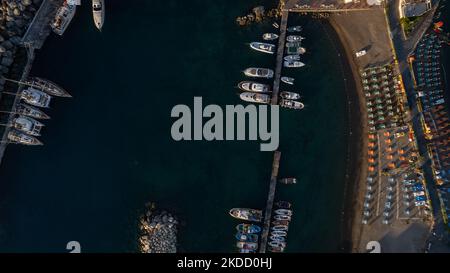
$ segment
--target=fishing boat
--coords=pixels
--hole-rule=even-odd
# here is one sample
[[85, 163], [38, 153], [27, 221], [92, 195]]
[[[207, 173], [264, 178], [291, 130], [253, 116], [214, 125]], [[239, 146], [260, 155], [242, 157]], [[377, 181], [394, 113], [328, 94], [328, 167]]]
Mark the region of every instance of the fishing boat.
[[270, 90], [270, 86], [266, 84], [263, 84], [251, 81], [242, 81], [238, 83], [238, 86], [241, 90], [250, 92], [267, 93], [271, 92]]
[[250, 45], [251, 48], [257, 51], [259, 51], [265, 53], [273, 54], [275, 51], [275, 45], [267, 43], [255, 42], [251, 42]]
[[285, 231], [277, 230], [275, 231], [271, 231], [271, 235], [280, 236], [287, 236], [287, 232]]
[[298, 35], [290, 35], [288, 36], [287, 36], [286, 40], [289, 42], [296, 42], [301, 41], [306, 38], [303, 37]]
[[50, 25], [52, 29], [55, 33], [59, 35], [63, 35], [63, 34], [72, 20], [76, 12], [76, 5], [71, 4], [67, 1], [64, 1], [62, 5], [59, 7], [53, 20]]
[[38, 145], [43, 145], [43, 143], [36, 138], [32, 136], [30, 136], [26, 134], [13, 129], [8, 132], [8, 138], [11, 142], [16, 143], [33, 146]]
[[284, 99], [288, 99], [295, 100], [300, 98], [300, 94], [293, 92], [283, 91], [281, 92], [280, 93], [280, 97]]
[[244, 249], [240, 248], [239, 251], [239, 253], [255, 253], [255, 250], [248, 249]]
[[271, 96], [267, 94], [254, 93], [248, 92], [244, 92], [240, 94], [240, 98], [244, 101], [248, 102], [265, 104], [269, 104], [271, 100]]
[[302, 27], [300, 26], [294, 26], [287, 28], [287, 31], [290, 32], [298, 32], [302, 31]]
[[103, 26], [105, 17], [105, 13], [104, 0], [92, 0], [92, 9], [94, 22], [97, 29], [101, 31]]
[[294, 80], [296, 79], [289, 77], [281, 77], [281, 81], [287, 84], [293, 85], [294, 84]]
[[303, 47], [301, 47], [301, 43], [299, 42], [287, 42], [286, 45], [286, 49], [288, 54], [291, 55], [303, 54], [306, 53], [306, 49]]
[[22, 115], [27, 116], [38, 119], [49, 119], [50, 117], [42, 111], [36, 108], [29, 105], [20, 103], [17, 107], [16, 110], [17, 113]]
[[280, 106], [287, 108], [300, 110], [304, 108], [304, 104], [300, 102], [291, 100], [283, 99], [281, 99], [280, 102]]
[[238, 231], [241, 233], [249, 234], [253, 234], [261, 232], [261, 228], [258, 225], [250, 224], [243, 223], [236, 226], [237, 231]]
[[238, 232], [235, 236], [238, 241], [249, 242], [257, 242], [258, 240], [258, 235], [254, 234], [245, 234]]
[[286, 240], [286, 238], [281, 236], [273, 236], [273, 235], [269, 237], [271, 241], [285, 242]]
[[278, 226], [273, 226], [271, 229], [274, 231], [279, 230], [283, 231], [287, 231], [288, 230], [288, 226], [284, 225], [276, 225]]
[[68, 92], [61, 87], [54, 83], [49, 80], [44, 79], [37, 77], [33, 77], [26, 81], [26, 84], [34, 88], [42, 91], [48, 94], [53, 96], [64, 97], [72, 97]]
[[305, 64], [299, 61], [284, 61], [284, 67], [289, 68], [297, 68], [305, 66]]
[[285, 184], [296, 184], [297, 182], [296, 178], [290, 177], [286, 178], [283, 178], [279, 180], [280, 183]]
[[269, 245], [268, 250], [274, 253], [280, 253], [284, 251], [284, 248], [282, 247], [276, 247], [270, 246]]
[[256, 250], [258, 246], [258, 244], [253, 242], [244, 242], [240, 241], [236, 243], [236, 246], [241, 249], [243, 249]]
[[275, 215], [274, 218], [276, 220], [283, 220], [290, 221], [291, 219], [291, 217], [287, 215]]
[[268, 244], [269, 246], [274, 247], [284, 248], [286, 247], [286, 243], [285, 242], [275, 241], [270, 241]]
[[264, 40], [269, 41], [278, 39], [279, 35], [278, 35], [274, 33], [264, 33], [262, 37], [263, 39]]
[[273, 225], [275, 226], [280, 225], [287, 226], [289, 225], [289, 221], [285, 220], [275, 220], [277, 221], [273, 221], [272, 224]]
[[300, 59], [300, 55], [288, 55], [283, 58], [286, 61], [290, 62], [295, 61], [299, 61]]
[[270, 69], [264, 68], [259, 68], [251, 67], [244, 70], [244, 74], [249, 77], [266, 78], [272, 78], [274, 74], [274, 71]]
[[287, 201], [278, 201], [274, 204], [279, 208], [281, 208], [288, 209], [292, 207], [291, 203]]
[[278, 215], [285, 215], [292, 216], [292, 210], [284, 209], [279, 209], [275, 210], [275, 213]]
[[234, 208], [229, 211], [229, 213], [233, 218], [250, 221], [260, 222], [262, 219], [262, 211], [260, 210], [245, 208]]
[[36, 136], [40, 136], [40, 132], [44, 125], [38, 121], [29, 117], [23, 116], [19, 116], [13, 119], [13, 127], [18, 130], [23, 132], [29, 135]]
[[21, 99], [22, 99], [27, 103], [31, 105], [39, 107], [48, 108], [51, 100], [51, 96], [48, 94], [32, 87], [23, 90], [21, 94]]

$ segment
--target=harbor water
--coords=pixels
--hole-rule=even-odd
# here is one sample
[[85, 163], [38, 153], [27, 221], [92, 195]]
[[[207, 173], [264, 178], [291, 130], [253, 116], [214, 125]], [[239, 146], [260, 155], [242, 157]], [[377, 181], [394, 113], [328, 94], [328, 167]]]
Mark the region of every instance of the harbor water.
[[[236, 86], [238, 82], [245, 79], [241, 71], [249, 66], [274, 67], [276, 57], [249, 49], [248, 42], [261, 40], [263, 32], [275, 31], [271, 21], [246, 27], [237, 26], [234, 19], [260, 4], [268, 6], [272, 1], [241, 0], [193, 1], [154, 1], [134, 0], [132, 6], [127, 1], [111, 0], [107, 3], [105, 24], [101, 33], [96, 30], [91, 17], [91, 5], [83, 3], [63, 37], [52, 35], [37, 55], [31, 75], [51, 79], [71, 92], [73, 99], [54, 99], [48, 113], [51, 117], [42, 132], [43, 147], [8, 146], [0, 171], [0, 252], [67, 252], [66, 245], [69, 241], [80, 241], [82, 252], [137, 252], [138, 215], [148, 201], [155, 201], [157, 206], [177, 215], [181, 222], [178, 238], [179, 252], [235, 252], [235, 226], [240, 222], [228, 216], [228, 210], [234, 207], [264, 208], [267, 197], [273, 152], [259, 152], [259, 143], [255, 141], [190, 141], [174, 142], [169, 131], [174, 120], [170, 116], [171, 108], [178, 104], [193, 105], [193, 96], [201, 96], [204, 104], [232, 105], [241, 104]], [[296, 79], [294, 88], [282, 85], [281, 90], [299, 91], [306, 106], [302, 111], [282, 109], [280, 117], [281, 176], [294, 176], [298, 178], [298, 185], [278, 185], [276, 199], [293, 202], [294, 215], [289, 232], [287, 252], [332, 252], [341, 250], [342, 216], [346, 163], [348, 121], [342, 69], [332, 41], [324, 32], [320, 22], [293, 14], [288, 23], [304, 25], [304, 46], [308, 50], [302, 61], [308, 65], [283, 73]]]

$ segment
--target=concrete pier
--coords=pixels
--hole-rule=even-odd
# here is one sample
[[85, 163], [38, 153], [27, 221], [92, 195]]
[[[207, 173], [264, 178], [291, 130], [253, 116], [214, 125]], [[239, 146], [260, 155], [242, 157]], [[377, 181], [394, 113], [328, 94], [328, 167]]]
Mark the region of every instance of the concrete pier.
[[271, 215], [273, 207], [274, 200], [278, 178], [279, 164], [281, 156], [281, 152], [275, 150], [274, 154], [272, 168], [272, 172], [270, 182], [269, 192], [265, 210], [264, 221], [261, 237], [261, 241], [259, 251], [259, 253], [265, 253], [266, 251], [267, 243], [270, 230]]
[[280, 33], [278, 43], [276, 61], [276, 66], [275, 68], [274, 79], [272, 97], [271, 104], [276, 105], [278, 104], [278, 98], [281, 75], [281, 71], [283, 66], [283, 59], [284, 51], [286, 36], [288, 18], [288, 14], [289, 14], [287, 10], [283, 10], [280, 25]]

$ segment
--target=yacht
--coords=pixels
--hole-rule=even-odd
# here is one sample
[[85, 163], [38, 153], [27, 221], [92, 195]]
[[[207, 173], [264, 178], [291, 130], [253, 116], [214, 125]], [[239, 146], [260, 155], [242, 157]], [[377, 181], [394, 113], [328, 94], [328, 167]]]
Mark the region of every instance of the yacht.
[[22, 99], [27, 103], [31, 105], [39, 107], [48, 108], [51, 100], [51, 96], [48, 94], [32, 87], [23, 90], [21, 94], [21, 99]]
[[250, 92], [267, 93], [271, 92], [270, 90], [270, 86], [266, 84], [263, 84], [251, 81], [243, 81], [239, 83], [238, 86], [241, 90]]
[[47, 80], [37, 77], [33, 77], [26, 81], [26, 85], [27, 84], [35, 88], [45, 92], [49, 94], [49, 95], [61, 97], [72, 97], [68, 92], [61, 87], [54, 83], [49, 80]]
[[[287, 108], [293, 109], [297, 109], [300, 110], [304, 108], [304, 104], [300, 102], [291, 100], [283, 99], [281, 99], [280, 104], [280, 106]], [[282, 183], [284, 182], [279, 181]]]
[[284, 61], [284, 67], [291, 68], [297, 68], [305, 66], [305, 64], [299, 61]]
[[96, 27], [101, 31], [104, 23], [105, 13], [104, 0], [92, 0], [92, 6], [94, 22]]
[[13, 129], [8, 132], [8, 138], [11, 142], [16, 143], [27, 145], [42, 145], [44, 144], [37, 139], [37, 138], [27, 135], [26, 134]]
[[249, 77], [266, 78], [272, 78], [274, 74], [274, 71], [270, 69], [264, 68], [258, 68], [252, 67], [250, 68], [246, 68], [248, 69], [244, 70], [244, 74]]
[[285, 215], [292, 216], [292, 210], [286, 209], [276, 209], [275, 212], [275, 214], [280, 215]]
[[269, 104], [271, 101], [271, 96], [267, 94], [254, 93], [250, 92], [244, 92], [240, 94], [240, 97], [243, 101], [257, 103], [265, 104]]
[[36, 136], [40, 136], [40, 132], [44, 124], [40, 123], [40, 122], [29, 117], [23, 116], [19, 116], [13, 119], [13, 127], [18, 130], [19, 130], [29, 135]]
[[295, 100], [300, 98], [300, 94], [292, 92], [284, 91], [283, 91], [280, 93], [280, 97], [284, 99]]
[[267, 43], [256, 42], [252, 42], [251, 44], [250, 42], [250, 47], [255, 50], [258, 51], [265, 53], [273, 54], [275, 51], [275, 45]]

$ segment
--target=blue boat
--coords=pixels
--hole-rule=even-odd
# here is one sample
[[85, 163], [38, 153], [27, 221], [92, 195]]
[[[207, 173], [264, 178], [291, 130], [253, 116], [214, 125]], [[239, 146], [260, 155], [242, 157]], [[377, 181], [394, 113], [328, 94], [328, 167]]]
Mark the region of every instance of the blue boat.
[[249, 242], [257, 242], [258, 240], [258, 235], [254, 234], [245, 234], [238, 232], [237, 232], [235, 236], [238, 241]]
[[244, 234], [252, 234], [261, 232], [261, 228], [259, 226], [252, 224], [244, 224], [244, 223], [236, 226], [237, 231]]

